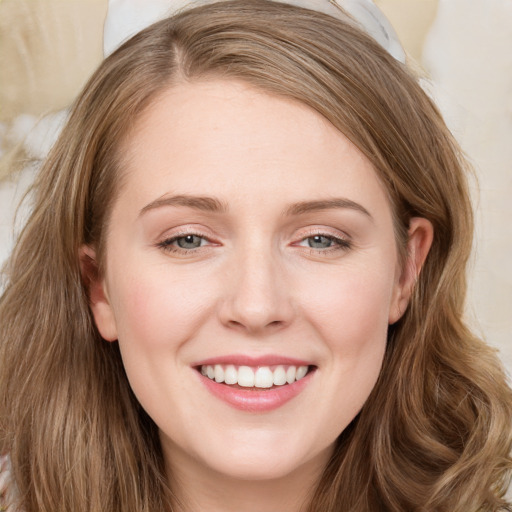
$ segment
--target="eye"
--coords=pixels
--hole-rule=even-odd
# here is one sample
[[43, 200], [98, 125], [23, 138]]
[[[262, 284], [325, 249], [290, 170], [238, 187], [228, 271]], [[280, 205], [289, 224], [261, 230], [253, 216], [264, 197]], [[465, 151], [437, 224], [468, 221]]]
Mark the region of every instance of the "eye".
[[196, 251], [212, 243], [205, 237], [197, 233], [181, 233], [165, 239], [157, 244], [157, 246], [169, 252], [182, 253], [184, 254]]
[[343, 251], [352, 247], [350, 240], [325, 233], [315, 233], [302, 239], [293, 245], [307, 248], [314, 252], [329, 253], [335, 251]]

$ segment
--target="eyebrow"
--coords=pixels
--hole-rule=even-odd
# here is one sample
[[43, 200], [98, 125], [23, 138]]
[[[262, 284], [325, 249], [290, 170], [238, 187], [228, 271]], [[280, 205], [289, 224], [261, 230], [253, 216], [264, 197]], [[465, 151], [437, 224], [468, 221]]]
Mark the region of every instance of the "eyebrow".
[[284, 214], [287, 216], [299, 215], [312, 212], [333, 209], [351, 209], [362, 213], [373, 220], [373, 218], [369, 211], [361, 205], [349, 199], [343, 198], [331, 198], [333, 199], [322, 200], [306, 201], [295, 203], [285, 209]]
[[207, 212], [219, 213], [223, 213], [227, 212], [228, 208], [226, 204], [216, 198], [204, 196], [178, 195], [173, 196], [164, 196], [151, 202], [142, 208], [139, 215], [141, 215], [151, 210], [162, 207], [167, 206], [187, 207]]
[[[207, 196], [177, 195], [173, 196], [164, 196], [151, 202], [141, 209], [140, 215], [154, 209], [167, 206], [176, 207], [187, 207], [207, 212], [216, 213], [226, 213], [228, 210], [228, 205], [216, 198]], [[351, 209], [362, 213], [373, 220], [372, 216], [367, 209], [358, 203], [346, 198], [331, 198], [333, 199], [307, 201], [303, 201], [291, 204], [282, 212], [286, 216], [291, 216], [332, 209]]]

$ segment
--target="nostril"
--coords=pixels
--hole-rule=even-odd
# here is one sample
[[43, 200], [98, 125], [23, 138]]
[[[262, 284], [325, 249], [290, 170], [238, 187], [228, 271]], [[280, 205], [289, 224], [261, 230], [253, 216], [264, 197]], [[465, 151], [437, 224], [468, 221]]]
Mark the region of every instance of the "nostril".
[[249, 322], [244, 323], [236, 320], [229, 320], [227, 323], [228, 326], [232, 328], [254, 331], [259, 331], [268, 329], [273, 330], [280, 328], [286, 323], [279, 320], [272, 321], [266, 324], [262, 322], [261, 325], [256, 325]]

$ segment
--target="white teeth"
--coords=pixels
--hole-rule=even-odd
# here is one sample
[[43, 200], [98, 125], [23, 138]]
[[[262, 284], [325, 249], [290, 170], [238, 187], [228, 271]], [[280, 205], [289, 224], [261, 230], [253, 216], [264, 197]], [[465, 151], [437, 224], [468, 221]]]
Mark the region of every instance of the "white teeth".
[[270, 388], [273, 386], [282, 386], [286, 384], [291, 384], [305, 377], [308, 372], [308, 366], [290, 366], [286, 367], [282, 365], [278, 366], [273, 369], [264, 366], [255, 368], [244, 366], [237, 367], [233, 365], [229, 365], [225, 366], [217, 364], [218, 365], [203, 365], [200, 369], [201, 374], [218, 383], [224, 382], [229, 385], [237, 384], [242, 387]]
[[259, 367], [255, 374], [254, 386], [260, 388], [269, 388], [273, 386], [273, 374], [269, 367]]
[[286, 384], [286, 372], [283, 366], [278, 366], [274, 371], [273, 381], [274, 385], [280, 386]]
[[303, 378], [307, 374], [308, 368], [307, 366], [302, 366], [298, 368], [296, 374], [296, 380], [299, 380]]
[[224, 375], [224, 380], [226, 384], [236, 384], [238, 381], [238, 373], [234, 365], [228, 365], [225, 370]]
[[224, 370], [221, 365], [215, 365], [214, 370], [214, 375], [215, 381], [219, 383], [224, 382], [225, 379]]
[[254, 371], [248, 366], [241, 366], [238, 370], [238, 385], [244, 387], [254, 387], [254, 383], [255, 377]]
[[296, 372], [296, 368], [293, 366], [291, 366], [287, 369], [286, 374], [286, 380], [289, 385], [295, 381]]

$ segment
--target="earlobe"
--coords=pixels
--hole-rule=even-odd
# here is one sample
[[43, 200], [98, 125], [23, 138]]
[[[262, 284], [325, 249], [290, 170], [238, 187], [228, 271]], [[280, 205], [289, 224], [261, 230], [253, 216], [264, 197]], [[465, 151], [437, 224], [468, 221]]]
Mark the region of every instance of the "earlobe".
[[79, 249], [79, 258], [82, 280], [87, 291], [90, 306], [98, 331], [103, 338], [108, 341], [113, 341], [117, 340], [117, 331], [114, 313], [111, 306], [105, 286], [105, 281], [99, 274], [96, 254], [95, 250], [88, 246], [84, 245]]
[[408, 233], [407, 254], [395, 291], [395, 294], [389, 317], [389, 323], [392, 324], [399, 320], [407, 308], [411, 296], [416, 282], [427, 256], [433, 241], [434, 231], [431, 222], [424, 218], [419, 217], [415, 217], [410, 220]]

